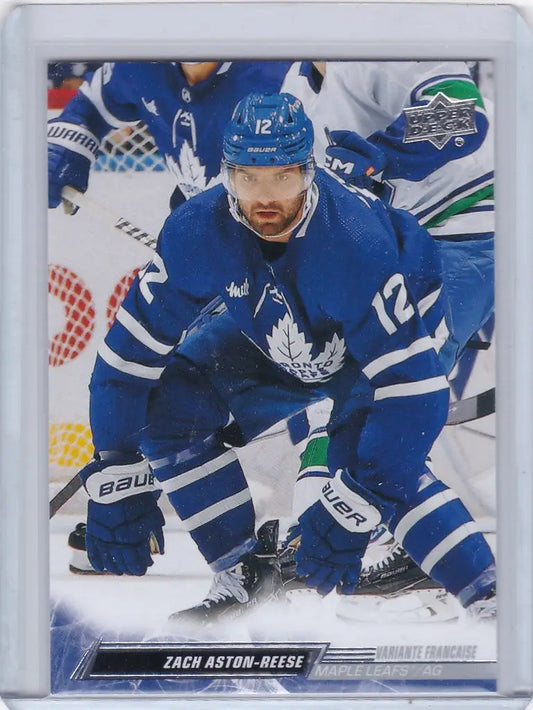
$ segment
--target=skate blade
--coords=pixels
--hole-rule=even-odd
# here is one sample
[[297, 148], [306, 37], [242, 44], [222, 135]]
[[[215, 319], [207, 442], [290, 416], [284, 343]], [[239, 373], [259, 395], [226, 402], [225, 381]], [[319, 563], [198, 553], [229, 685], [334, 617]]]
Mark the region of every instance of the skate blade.
[[424, 623], [446, 622], [458, 619], [461, 612], [461, 607], [455, 598], [442, 590], [418, 590], [403, 593], [391, 598], [370, 596], [346, 596], [339, 599], [336, 614], [338, 618], [359, 623], [373, 623], [377, 622], [397, 624], [417, 622]]
[[86, 551], [72, 549], [71, 559], [69, 565], [69, 571], [74, 574], [81, 575], [103, 576], [109, 574], [108, 572], [101, 572], [94, 569], [89, 561]]
[[81, 569], [72, 564], [69, 564], [69, 571], [74, 574], [78, 575], [93, 576], [101, 576], [110, 575], [111, 573], [106, 571], [102, 572], [94, 570], [93, 568], [87, 569]]
[[316, 589], [305, 587], [300, 587], [302, 588], [287, 589], [285, 599], [288, 604], [300, 603], [302, 599], [320, 599], [322, 598], [316, 590]]

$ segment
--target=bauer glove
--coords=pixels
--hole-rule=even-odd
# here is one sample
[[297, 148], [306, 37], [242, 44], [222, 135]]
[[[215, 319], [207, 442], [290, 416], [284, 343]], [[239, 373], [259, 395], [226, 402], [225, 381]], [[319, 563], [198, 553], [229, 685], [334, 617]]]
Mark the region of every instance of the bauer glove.
[[164, 540], [163, 533], [164, 517], [157, 504], [156, 496], [159, 491], [155, 488], [153, 475], [146, 460], [139, 454], [114, 454], [112, 458], [103, 460], [99, 454], [79, 473], [89, 496], [86, 538], [87, 554], [92, 565], [98, 572], [108, 571], [115, 574], [144, 575], [153, 562], [151, 555], [151, 539], [155, 541], [159, 552], [164, 553]]
[[95, 161], [98, 150], [99, 140], [84, 126], [60, 120], [53, 120], [48, 123], [48, 206], [55, 209], [60, 203], [62, 198], [61, 193], [65, 186], [71, 186], [82, 193], [87, 190], [90, 170]]
[[337, 586], [339, 591], [346, 594], [353, 593], [357, 586], [361, 569], [361, 562], [369, 541], [371, 531], [380, 520], [381, 516], [377, 509], [348, 487], [339, 473], [323, 486], [320, 499], [308, 508], [299, 518], [300, 543], [295, 554], [296, 571], [299, 576], [304, 577], [308, 587], [314, 588], [321, 594], [327, 594]]
[[355, 132], [342, 130], [328, 132], [328, 137], [331, 143], [326, 149], [326, 165], [337, 175], [342, 179], [359, 186], [365, 183], [365, 178], [369, 178], [382, 172], [386, 164], [385, 154], [376, 146]]

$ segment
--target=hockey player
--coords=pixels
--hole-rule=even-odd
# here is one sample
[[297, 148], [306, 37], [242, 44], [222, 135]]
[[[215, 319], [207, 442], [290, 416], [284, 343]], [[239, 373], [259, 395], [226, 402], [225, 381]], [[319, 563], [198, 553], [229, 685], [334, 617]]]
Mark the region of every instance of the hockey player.
[[[310, 587], [325, 595], [337, 585], [347, 594], [356, 587], [371, 529], [383, 519], [416, 561], [429, 567], [433, 576], [468, 607], [494, 592], [494, 557], [458, 497], [428, 471], [424, 460], [447, 415], [448, 387], [437, 353], [443, 317], [439, 263], [433, 242], [408, 213], [387, 209], [368, 192], [347, 186], [313, 164], [313, 127], [294, 96], [251, 95], [239, 103], [223, 137], [223, 186], [214, 187], [175, 210], [164, 225], [155, 259], [134, 283], [99, 352], [91, 383], [91, 419], [96, 457], [80, 474], [90, 497], [86, 546], [95, 568], [142, 575], [150, 564], [149, 538], [152, 531], [162, 544], [162, 518], [154, 494], [152, 471], [215, 574], [212, 590], [198, 607], [174, 615], [178, 619], [212, 619], [221, 614], [237, 612], [256, 602], [261, 589], [276, 588], [277, 559], [262, 557], [254, 532], [254, 513], [244, 476], [234, 451], [223, 442], [222, 433], [231, 413], [245, 442], [283, 418], [327, 396], [333, 400], [328, 464], [334, 476], [299, 520], [301, 540], [297, 554], [298, 570]], [[228, 309], [193, 321], [215, 289]]]
[[[469, 341], [491, 316], [494, 304], [494, 263], [493, 140], [487, 107], [464, 62], [303, 62], [293, 65], [283, 87], [300, 98], [315, 127], [315, 150], [318, 161], [328, 164], [340, 177], [359, 184], [363, 181], [393, 206], [409, 210], [436, 240], [443, 268], [450, 336], [440, 357], [449, 373]], [[328, 475], [326, 425], [330, 409], [322, 403], [308, 413], [311, 429], [295, 491], [295, 518], [318, 493]], [[391, 558], [399, 571], [405, 570], [405, 588], [413, 587], [413, 562], [397, 550]], [[401, 582], [388, 567], [381, 574], [395, 592], [401, 587]], [[419, 583], [427, 585], [428, 577], [419, 570]]]
[[172, 208], [218, 181], [223, 129], [237, 101], [251, 91], [277, 91], [290, 66], [288, 62], [145, 62], [106, 63], [95, 72], [91, 81], [83, 84], [58, 118], [50, 121], [48, 127], [48, 166], [49, 208], [57, 207], [61, 202], [61, 191], [67, 184], [84, 193], [87, 189], [91, 167], [94, 163], [102, 139], [111, 129], [132, 126], [142, 120], [146, 123], [170, 171], [176, 179], [177, 186], [171, 198]]
[[[176, 179], [176, 186], [169, 203], [174, 207], [219, 181], [222, 133], [237, 101], [251, 91], [277, 91], [290, 66], [289, 62], [240, 62], [128, 62], [106, 63], [96, 71], [92, 79], [83, 85], [58, 118], [50, 121], [48, 127], [48, 168], [49, 208], [60, 205], [62, 189], [68, 185], [82, 192], [87, 190], [91, 167], [94, 163], [102, 139], [112, 129], [132, 126], [141, 120], [146, 123], [170, 171]], [[73, 549], [70, 571], [88, 573], [92, 571], [85, 553], [85, 524], [79, 523], [69, 537], [69, 546]]]
[[410, 211], [436, 240], [443, 266], [443, 276], [450, 308], [450, 337], [442, 357], [449, 372], [467, 342], [484, 324], [492, 313], [494, 305], [494, 149], [490, 119], [491, 107], [486, 105], [464, 62], [303, 62], [292, 65], [282, 88], [301, 99], [315, 129], [315, 154], [319, 164], [326, 164], [345, 180], [365, 179], [379, 196], [393, 206]]

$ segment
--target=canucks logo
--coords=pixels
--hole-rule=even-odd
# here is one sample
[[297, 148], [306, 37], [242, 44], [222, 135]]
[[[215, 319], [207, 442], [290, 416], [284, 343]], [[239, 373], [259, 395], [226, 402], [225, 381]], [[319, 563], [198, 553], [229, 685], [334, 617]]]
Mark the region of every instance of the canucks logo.
[[402, 109], [406, 119], [406, 125], [403, 143], [409, 143], [427, 141], [431, 142], [440, 151], [449, 141], [453, 137], [460, 137], [478, 132], [475, 123], [475, 111], [476, 99], [452, 100], [439, 91], [427, 105], [413, 107]]
[[323, 382], [329, 380], [333, 374], [342, 368], [346, 349], [344, 339], [335, 334], [330, 341], [325, 343], [324, 349], [314, 358], [312, 354], [312, 344], [307, 342], [304, 334], [299, 329], [291, 314], [287, 313], [283, 318], [279, 319], [277, 324], [273, 326], [271, 334], [266, 336], [268, 347], [268, 355], [287, 372], [305, 382]]

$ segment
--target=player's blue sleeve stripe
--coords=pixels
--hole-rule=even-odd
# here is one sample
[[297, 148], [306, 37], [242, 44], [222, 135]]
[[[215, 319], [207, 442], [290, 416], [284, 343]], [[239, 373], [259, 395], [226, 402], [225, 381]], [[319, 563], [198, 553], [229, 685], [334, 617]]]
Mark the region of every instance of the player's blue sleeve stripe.
[[327, 426], [319, 426], [317, 427], [312, 429], [310, 433], [308, 438], [308, 442], [318, 438], [322, 438], [327, 436]]
[[313, 465], [304, 469], [298, 474], [297, 481], [300, 481], [307, 478], [331, 478], [331, 473], [329, 467], [325, 466]]
[[446, 318], [444, 316], [439, 323], [432, 336], [434, 347], [438, 354], [447, 340], [450, 333], [446, 322]]
[[462, 198], [491, 183], [494, 179], [494, 171], [491, 171], [457, 188], [448, 194], [443, 198], [425, 209], [418, 212], [412, 211], [418, 221], [428, 218], [434, 213], [442, 211], [447, 205], [447, 203], [455, 202], [458, 198]]
[[418, 301], [417, 306], [418, 311], [421, 317], [425, 315], [437, 301], [442, 291], [442, 285], [439, 288], [435, 290], [428, 294]]
[[208, 523], [222, 515], [250, 501], [251, 499], [250, 489], [246, 488], [212, 505], [207, 507], [195, 514], [187, 518], [182, 519], [185, 526], [188, 531], [192, 531], [199, 527]]
[[161, 355], [166, 355], [170, 353], [175, 346], [163, 343], [152, 336], [146, 328], [128, 312], [122, 305], [117, 312], [116, 319], [135, 339], [154, 352]]
[[216, 72], [217, 76], [225, 73], [228, 71], [232, 64], [232, 62], [223, 62]]
[[389, 352], [375, 359], [366, 365], [362, 370], [366, 377], [370, 380], [378, 374], [395, 365], [403, 362], [416, 355], [434, 348], [434, 343], [432, 338], [428, 335], [413, 341], [409, 346]]
[[374, 401], [378, 401], [391, 398], [408, 397], [428, 394], [442, 390], [448, 389], [449, 385], [446, 377], [442, 375], [415, 381], [400, 383], [376, 388], [374, 392]]
[[[202, 464], [184, 473], [178, 474], [171, 478], [161, 481], [161, 486], [165, 493], [173, 492], [211, 475], [233, 462], [237, 461], [237, 456], [233, 450], [228, 450], [217, 458], [209, 460]], [[152, 469], [156, 470], [164, 465], [168, 465], [167, 459], [162, 459], [163, 463], [160, 461], [151, 461]]]
[[439, 491], [439, 492], [428, 498], [418, 505], [410, 510], [399, 522], [394, 531], [394, 536], [397, 542], [402, 545], [407, 534], [413, 527], [417, 523], [433, 511], [449, 502], [458, 498], [458, 495], [450, 489]]
[[462, 211], [462, 214], [465, 214], [479, 212], [494, 212], [494, 201], [490, 204], [477, 204], [470, 207]]
[[163, 367], [167, 365], [169, 360], [172, 356], [173, 348], [164, 353], [161, 349], [169, 347], [160, 340], [158, 341], [164, 346], [158, 348], [158, 352], [154, 343], [144, 342], [129, 330], [123, 323], [116, 319], [111, 328], [106, 335], [105, 340], [107, 347], [123, 359], [134, 362], [147, 367]]
[[86, 82], [80, 87], [79, 91], [87, 97], [95, 107], [106, 123], [114, 128], [118, 128], [131, 125], [137, 123], [139, 119], [134, 119], [126, 121], [120, 119], [112, 113], [106, 105], [102, 94], [103, 84], [103, 69], [101, 66], [94, 74], [90, 82]]
[[164, 371], [164, 367], [154, 367], [145, 365], [132, 361], [124, 359], [115, 353], [104, 341], [98, 349], [98, 353], [103, 360], [110, 366], [119, 371], [132, 376], [150, 380], [158, 380]]
[[448, 535], [427, 554], [420, 564], [421, 569], [430, 576], [432, 570], [441, 559], [457, 545], [471, 535], [479, 532], [479, 528], [476, 522], [470, 521], [461, 525]]

